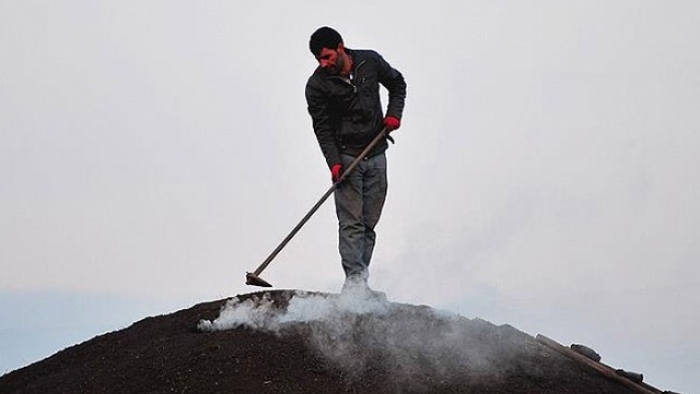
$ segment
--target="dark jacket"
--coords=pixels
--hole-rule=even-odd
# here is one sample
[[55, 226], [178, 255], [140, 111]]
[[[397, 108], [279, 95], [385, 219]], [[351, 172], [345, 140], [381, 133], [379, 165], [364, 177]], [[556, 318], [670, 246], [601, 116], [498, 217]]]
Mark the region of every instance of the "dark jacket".
[[[379, 83], [388, 90], [389, 101], [386, 114], [401, 119], [406, 93], [406, 84], [401, 73], [390, 66], [377, 52], [370, 50], [352, 50], [345, 48], [353, 61], [352, 79], [336, 75], [330, 75], [319, 66], [308, 80], [305, 92], [309, 113], [312, 118], [314, 131], [329, 167], [341, 163], [340, 157], [341, 153], [357, 156], [384, 127], [383, 121], [384, 117], [379, 94]], [[384, 152], [388, 146], [387, 141], [383, 140], [368, 155], [372, 156]]]

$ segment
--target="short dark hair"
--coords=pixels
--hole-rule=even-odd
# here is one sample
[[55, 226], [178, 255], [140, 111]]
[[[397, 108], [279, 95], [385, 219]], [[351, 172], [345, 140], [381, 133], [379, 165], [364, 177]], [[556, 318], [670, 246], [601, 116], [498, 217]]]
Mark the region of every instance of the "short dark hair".
[[334, 50], [338, 48], [339, 44], [343, 43], [342, 37], [337, 31], [329, 27], [325, 26], [316, 30], [311, 36], [309, 43], [309, 47], [312, 53], [316, 57], [318, 57], [323, 48], [333, 49]]

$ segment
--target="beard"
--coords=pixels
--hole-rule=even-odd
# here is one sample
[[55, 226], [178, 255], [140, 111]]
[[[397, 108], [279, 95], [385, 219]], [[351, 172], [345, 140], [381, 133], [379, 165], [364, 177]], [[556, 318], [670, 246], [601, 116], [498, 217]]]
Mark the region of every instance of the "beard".
[[326, 72], [331, 75], [339, 75], [344, 67], [345, 63], [345, 59], [342, 55], [341, 53], [338, 53], [335, 64], [326, 66]]

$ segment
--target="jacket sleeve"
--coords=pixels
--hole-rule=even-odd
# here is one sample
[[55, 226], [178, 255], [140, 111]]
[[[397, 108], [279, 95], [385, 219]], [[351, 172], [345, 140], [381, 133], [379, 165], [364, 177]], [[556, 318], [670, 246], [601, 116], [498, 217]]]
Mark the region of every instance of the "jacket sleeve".
[[377, 55], [379, 66], [379, 81], [388, 91], [388, 101], [386, 116], [393, 116], [399, 119], [401, 119], [404, 107], [406, 94], [407, 85], [402, 74], [397, 70], [392, 67], [378, 53]]
[[336, 164], [340, 164], [341, 160], [340, 153], [336, 142], [334, 125], [329, 111], [327, 95], [310, 79], [306, 86], [305, 92], [307, 103], [307, 108], [312, 120], [313, 128], [319, 144], [326, 161], [329, 168]]

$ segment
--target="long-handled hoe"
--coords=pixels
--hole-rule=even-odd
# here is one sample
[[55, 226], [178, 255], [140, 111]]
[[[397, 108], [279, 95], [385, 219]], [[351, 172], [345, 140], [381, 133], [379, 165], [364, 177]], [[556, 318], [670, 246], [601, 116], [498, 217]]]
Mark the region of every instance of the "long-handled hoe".
[[262, 272], [288, 243], [319, 208], [334, 191], [343, 180], [358, 164], [387, 134], [386, 129], [383, 129], [357, 157], [343, 173], [340, 177], [301, 220], [272, 252], [260, 265], [255, 271], [246, 273], [246, 285], [265, 287], [273, 287], [270, 283], [259, 277]]

